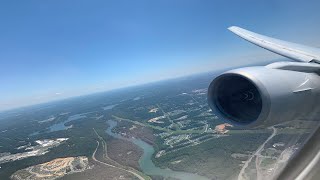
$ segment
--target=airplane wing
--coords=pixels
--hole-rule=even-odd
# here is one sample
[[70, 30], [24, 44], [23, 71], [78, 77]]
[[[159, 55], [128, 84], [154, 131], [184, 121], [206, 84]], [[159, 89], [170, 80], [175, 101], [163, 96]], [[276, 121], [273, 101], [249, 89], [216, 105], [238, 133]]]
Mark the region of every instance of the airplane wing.
[[306, 62], [313, 62], [320, 63], [320, 49], [318, 48], [310, 47], [277, 39], [262, 35], [249, 31], [239, 27], [234, 26], [227, 28], [231, 31], [237, 35], [250, 42], [263, 48], [275, 53], [286, 57], [297, 61]]

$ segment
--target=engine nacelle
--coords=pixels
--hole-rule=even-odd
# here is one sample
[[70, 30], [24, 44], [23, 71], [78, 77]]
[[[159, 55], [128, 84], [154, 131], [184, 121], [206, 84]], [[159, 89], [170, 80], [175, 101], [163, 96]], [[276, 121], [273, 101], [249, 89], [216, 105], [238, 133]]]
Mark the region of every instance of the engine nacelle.
[[209, 105], [215, 114], [221, 119], [235, 125], [251, 127], [263, 127], [275, 125], [289, 120], [309, 118], [315, 116], [315, 113], [319, 112], [320, 102], [320, 76], [314, 73], [308, 73], [293, 71], [276, 69], [260, 66], [262, 67], [250, 67], [237, 69], [226, 72], [214, 79], [211, 83], [208, 90], [208, 101]]

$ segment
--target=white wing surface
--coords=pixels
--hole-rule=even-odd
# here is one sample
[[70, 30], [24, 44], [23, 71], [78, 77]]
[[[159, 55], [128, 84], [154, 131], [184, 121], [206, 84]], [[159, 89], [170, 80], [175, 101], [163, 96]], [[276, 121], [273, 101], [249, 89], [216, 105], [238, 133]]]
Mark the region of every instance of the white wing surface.
[[308, 62], [315, 62], [320, 63], [320, 49], [318, 48], [310, 47], [277, 39], [262, 35], [249, 31], [239, 27], [234, 26], [227, 28], [231, 31], [246, 40], [252, 43], [268, 50], [275, 53], [286, 57], [297, 61]]

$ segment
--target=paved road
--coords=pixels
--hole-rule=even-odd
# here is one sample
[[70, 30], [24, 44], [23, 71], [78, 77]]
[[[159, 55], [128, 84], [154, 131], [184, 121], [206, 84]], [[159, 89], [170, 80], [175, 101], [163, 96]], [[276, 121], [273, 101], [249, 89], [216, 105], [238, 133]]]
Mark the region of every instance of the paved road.
[[246, 175], [245, 171], [249, 164], [252, 160], [255, 156], [256, 158], [256, 162], [257, 178], [255, 179], [261, 179], [260, 167], [260, 163], [259, 162], [258, 157], [261, 156], [261, 153], [264, 148], [265, 144], [273, 138], [277, 133], [277, 129], [273, 127], [271, 127], [273, 130], [273, 132], [264, 143], [260, 146], [259, 147], [256, 151], [245, 163], [240, 172], [238, 176], [238, 180], [241, 180], [248, 179]]
[[[103, 162], [96, 159], [95, 155], [98, 148], [100, 144], [99, 140], [98, 142], [97, 140], [97, 146], [93, 154], [92, 155], [92, 159], [97, 162], [113, 168], [117, 168], [117, 169], [125, 171], [132, 174], [137, 177], [137, 178], [141, 180], [145, 180], [145, 178], [133, 171], [125, 169], [124, 168], [118, 167], [114, 165]], [[96, 129], [93, 129], [96, 134], [100, 140], [101, 139], [103, 138], [94, 130]]]

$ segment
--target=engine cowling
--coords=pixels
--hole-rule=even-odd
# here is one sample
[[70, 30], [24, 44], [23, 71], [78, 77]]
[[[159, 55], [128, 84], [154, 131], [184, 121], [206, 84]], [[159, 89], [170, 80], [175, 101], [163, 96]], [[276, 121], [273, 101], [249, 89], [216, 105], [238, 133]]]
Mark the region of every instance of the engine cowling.
[[250, 127], [265, 127], [275, 125], [287, 121], [296, 119], [311, 118], [319, 111], [320, 104], [320, 80], [319, 75], [312, 73], [308, 73], [270, 68], [261, 66], [262, 67], [250, 67], [237, 69], [226, 72], [215, 78], [211, 83], [208, 90], [208, 102], [210, 107], [217, 116], [221, 119], [235, 125]]

